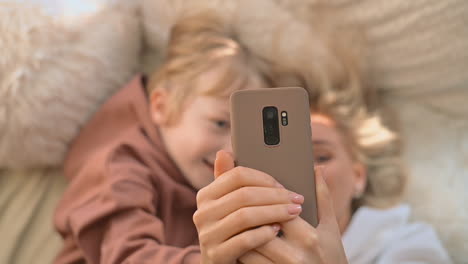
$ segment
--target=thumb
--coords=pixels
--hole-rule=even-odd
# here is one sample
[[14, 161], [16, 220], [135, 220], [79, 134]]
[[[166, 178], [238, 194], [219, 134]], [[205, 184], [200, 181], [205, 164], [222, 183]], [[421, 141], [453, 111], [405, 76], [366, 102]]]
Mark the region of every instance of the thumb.
[[234, 168], [234, 160], [232, 154], [226, 151], [222, 150], [221, 150], [217, 152], [214, 167], [214, 176], [216, 180], [220, 175], [221, 175], [227, 171], [228, 171]]
[[324, 167], [322, 166], [315, 167], [316, 191], [317, 201], [318, 213], [319, 223], [325, 223], [331, 220], [336, 222], [336, 218], [333, 206], [333, 201], [331, 196], [326, 182], [324, 178]]

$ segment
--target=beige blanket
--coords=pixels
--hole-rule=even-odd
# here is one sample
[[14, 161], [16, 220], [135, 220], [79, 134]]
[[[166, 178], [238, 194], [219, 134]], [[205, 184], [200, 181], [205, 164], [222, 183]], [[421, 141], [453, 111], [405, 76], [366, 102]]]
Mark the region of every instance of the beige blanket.
[[57, 202], [61, 195], [65, 187], [65, 181], [59, 170], [51, 169], [45, 169], [37, 170], [12, 171], [0, 170], [0, 233], [2, 237], [0, 244], [0, 263], [10, 264], [51, 263], [61, 245], [61, 239], [58, 234], [54, 231], [52, 220], [53, 213]]

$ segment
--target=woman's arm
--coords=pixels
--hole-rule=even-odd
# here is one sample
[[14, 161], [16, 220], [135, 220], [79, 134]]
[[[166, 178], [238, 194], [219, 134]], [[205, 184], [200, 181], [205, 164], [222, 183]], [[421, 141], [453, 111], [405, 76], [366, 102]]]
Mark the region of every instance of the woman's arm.
[[[316, 229], [299, 217], [290, 221], [281, 223], [283, 235], [258, 248], [253, 252], [248, 253], [240, 259], [243, 264], [266, 263], [303, 264], [327, 264], [331, 263], [338, 264], [347, 264], [348, 262], [343, 247], [339, 228], [334, 211], [331, 197], [326, 184], [322, 176], [322, 169], [316, 170], [316, 182], [319, 222]], [[263, 263], [259, 260], [264, 257]]]

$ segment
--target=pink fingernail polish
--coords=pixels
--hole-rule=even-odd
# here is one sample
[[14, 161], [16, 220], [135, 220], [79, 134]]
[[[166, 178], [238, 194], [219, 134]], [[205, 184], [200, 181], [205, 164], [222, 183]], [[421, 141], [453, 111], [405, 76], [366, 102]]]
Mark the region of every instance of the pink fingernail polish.
[[278, 232], [281, 228], [282, 227], [278, 224], [273, 224], [275, 225], [272, 225], [273, 230], [276, 232]]
[[302, 204], [304, 201], [304, 196], [301, 195], [296, 193], [290, 193], [290, 197], [291, 201], [298, 204]]
[[300, 214], [300, 213], [302, 210], [302, 206], [300, 205], [288, 205], [288, 213], [292, 215], [296, 215]]

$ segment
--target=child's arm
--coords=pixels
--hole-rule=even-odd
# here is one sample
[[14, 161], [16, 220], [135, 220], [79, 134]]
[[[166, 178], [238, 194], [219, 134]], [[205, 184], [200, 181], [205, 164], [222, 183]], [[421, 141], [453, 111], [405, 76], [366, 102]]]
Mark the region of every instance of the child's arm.
[[[94, 165], [90, 164], [75, 177], [66, 192], [56, 215], [56, 224], [65, 239], [65, 245], [68, 241], [78, 246], [80, 254], [84, 256], [87, 263], [131, 263], [200, 264], [200, 252], [198, 246], [191, 246], [184, 248], [173, 247], [165, 245], [164, 223], [155, 216], [158, 209], [154, 206], [158, 198], [153, 186], [148, 168], [134, 161], [123, 159], [107, 168], [96, 169]], [[59, 256], [56, 263], [71, 263], [70, 258], [77, 258], [71, 250]], [[100, 163], [99, 158], [91, 160], [95, 163]], [[102, 172], [107, 170], [111, 173]]]

